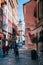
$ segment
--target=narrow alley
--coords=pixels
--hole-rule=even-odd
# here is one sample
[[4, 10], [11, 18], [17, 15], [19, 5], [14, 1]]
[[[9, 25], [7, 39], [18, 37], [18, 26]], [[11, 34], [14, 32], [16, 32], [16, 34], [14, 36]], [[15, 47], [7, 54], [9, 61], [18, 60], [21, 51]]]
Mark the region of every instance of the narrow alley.
[[43, 65], [43, 0], [0, 0], [0, 65]]

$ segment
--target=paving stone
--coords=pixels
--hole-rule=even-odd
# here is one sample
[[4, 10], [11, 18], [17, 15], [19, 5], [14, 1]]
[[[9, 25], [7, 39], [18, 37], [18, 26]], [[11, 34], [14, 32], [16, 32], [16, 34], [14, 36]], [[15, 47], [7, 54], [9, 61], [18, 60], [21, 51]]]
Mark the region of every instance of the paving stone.
[[39, 65], [38, 60], [32, 60], [31, 58], [31, 54], [28, 50], [27, 53], [25, 49], [25, 51], [19, 51], [19, 58], [14, 56], [16, 55], [13, 53], [14, 52], [10, 50], [8, 54], [9, 55], [4, 56], [6, 57], [0, 58], [0, 65]]

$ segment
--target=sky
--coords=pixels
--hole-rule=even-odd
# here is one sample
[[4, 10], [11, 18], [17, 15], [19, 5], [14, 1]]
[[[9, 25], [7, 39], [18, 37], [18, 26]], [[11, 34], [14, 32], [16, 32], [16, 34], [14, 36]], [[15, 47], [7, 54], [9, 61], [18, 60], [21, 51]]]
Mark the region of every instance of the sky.
[[23, 11], [23, 4], [29, 1], [30, 0], [17, 0], [18, 2], [18, 22], [20, 19], [23, 23], [24, 20]]

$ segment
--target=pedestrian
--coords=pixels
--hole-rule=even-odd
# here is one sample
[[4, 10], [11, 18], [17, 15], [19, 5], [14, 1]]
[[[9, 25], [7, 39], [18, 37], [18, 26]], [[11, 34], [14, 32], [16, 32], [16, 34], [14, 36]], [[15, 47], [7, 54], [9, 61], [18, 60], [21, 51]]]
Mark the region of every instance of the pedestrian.
[[7, 45], [6, 48], [6, 53], [8, 54], [9, 49], [9, 45]]
[[18, 46], [16, 42], [14, 44], [14, 50], [15, 56], [19, 56]]
[[10, 46], [11, 50], [12, 48], [12, 43]]
[[5, 43], [2, 47], [3, 55], [5, 55], [6, 49]]

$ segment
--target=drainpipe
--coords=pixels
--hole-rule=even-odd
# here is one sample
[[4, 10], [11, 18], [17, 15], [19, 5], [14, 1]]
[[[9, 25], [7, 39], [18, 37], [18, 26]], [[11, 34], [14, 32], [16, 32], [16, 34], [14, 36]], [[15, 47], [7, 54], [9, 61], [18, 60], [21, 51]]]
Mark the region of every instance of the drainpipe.
[[36, 33], [36, 48], [38, 54], [38, 33]]

